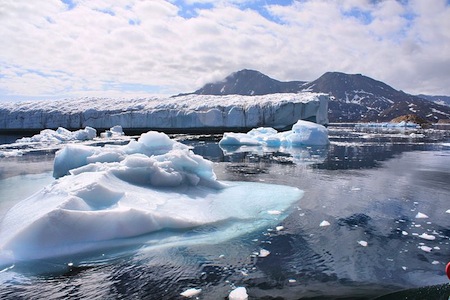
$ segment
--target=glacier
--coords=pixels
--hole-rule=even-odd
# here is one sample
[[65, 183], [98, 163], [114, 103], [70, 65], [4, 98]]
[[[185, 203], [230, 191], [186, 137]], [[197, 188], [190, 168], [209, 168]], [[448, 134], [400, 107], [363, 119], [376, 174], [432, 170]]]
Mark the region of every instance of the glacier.
[[125, 129], [149, 129], [162, 131], [167, 130], [199, 130], [249, 129], [263, 126], [265, 127], [284, 128], [292, 125], [299, 120], [310, 120], [320, 124], [328, 124], [328, 105], [329, 95], [316, 93], [305, 92], [296, 94], [274, 94], [259, 96], [228, 95], [224, 96], [204, 95], [190, 95], [163, 98], [159, 97], [134, 99], [91, 98], [18, 102], [8, 102], [0, 103], [0, 130], [22, 130], [27, 129], [40, 130], [48, 128], [64, 127], [70, 130], [84, 128], [88, 126], [99, 129], [107, 129], [119, 124]]
[[303, 196], [303, 190], [293, 187], [255, 182], [222, 182], [217, 179], [213, 169], [213, 162], [193, 153], [187, 146], [171, 139], [164, 133], [150, 131], [124, 145], [91, 146], [76, 144], [70, 144], [57, 151], [54, 162], [54, 181], [33, 195], [19, 202], [8, 211], [0, 224], [0, 266], [6, 267], [22, 262], [36, 260], [62, 258], [75, 255], [103, 255], [122, 247], [148, 248], [207, 243], [215, 243], [277, 224], [287, 216], [291, 207]]

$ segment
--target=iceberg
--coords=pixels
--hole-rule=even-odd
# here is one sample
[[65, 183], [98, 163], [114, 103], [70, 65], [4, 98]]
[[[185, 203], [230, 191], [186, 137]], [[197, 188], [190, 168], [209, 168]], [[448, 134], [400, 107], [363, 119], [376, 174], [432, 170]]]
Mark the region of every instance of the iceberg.
[[20, 139], [16, 140], [16, 143], [24, 144], [37, 143], [49, 143], [47, 144], [55, 143], [59, 143], [71, 141], [81, 141], [92, 140], [96, 137], [97, 133], [96, 129], [88, 126], [83, 129], [77, 130], [72, 132], [60, 126], [57, 130], [47, 129], [42, 130], [40, 133], [35, 135], [31, 137], [24, 137]]
[[327, 129], [322, 125], [302, 120], [298, 120], [293, 126], [291, 131], [279, 132], [273, 128], [266, 128], [262, 127], [252, 130], [245, 134], [243, 133], [236, 133], [226, 132], [221, 140], [220, 139], [219, 145], [224, 146], [258, 145], [272, 147], [291, 146], [289, 147], [308, 146], [323, 146], [329, 144], [328, 133]]
[[208, 129], [222, 131], [226, 129], [239, 128], [273, 127], [282, 128], [290, 126], [300, 119], [305, 120], [312, 120], [320, 124], [328, 124], [328, 104], [329, 96], [325, 94], [303, 92], [295, 94], [275, 94], [259, 96], [252, 96], [230, 95], [224, 96], [202, 95], [189, 95], [165, 98], [123, 99], [99, 98], [85, 98], [56, 101], [4, 102], [0, 104], [0, 129], [8, 130], [58, 128], [79, 129], [88, 126], [100, 129], [106, 129], [118, 124], [125, 129], [182, 130], [203, 130]]
[[[303, 192], [297, 188], [285, 186], [250, 182], [222, 182], [217, 179], [213, 169], [213, 163], [192, 152], [187, 146], [173, 140], [163, 133], [150, 131], [122, 146], [113, 145], [104, 147], [70, 144], [56, 152], [54, 164], [54, 181], [43, 189], [12, 207], [0, 223], [0, 266], [6, 266], [24, 261], [54, 258], [96, 253], [107, 253], [121, 247], [164, 247], [189, 243], [217, 243], [255, 230], [265, 226], [273, 226], [286, 217], [292, 205], [302, 197]], [[275, 216], [271, 211], [279, 212]]]
[[272, 153], [279, 152], [289, 154], [293, 163], [303, 165], [322, 163], [327, 158], [329, 140], [327, 129], [322, 125], [300, 120], [292, 126], [292, 130], [284, 132], [278, 132], [275, 128], [265, 127], [255, 128], [246, 133], [238, 133], [228, 132], [224, 133], [223, 138], [219, 141], [219, 145], [225, 155], [232, 155], [236, 153], [249, 152], [259, 155], [264, 155], [264, 153]]

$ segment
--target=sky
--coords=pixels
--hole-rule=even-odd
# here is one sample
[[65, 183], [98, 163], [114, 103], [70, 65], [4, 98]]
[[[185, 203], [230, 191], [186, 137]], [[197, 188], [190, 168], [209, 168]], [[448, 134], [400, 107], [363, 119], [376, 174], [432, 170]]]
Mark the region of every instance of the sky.
[[50, 0], [40, 1], [18, 0], [0, 0], [0, 101], [88, 97], [147, 97], [153, 95], [169, 95], [194, 91], [207, 83], [221, 80], [231, 73], [243, 69], [257, 70], [277, 80], [292, 80], [313, 81], [329, 70], [352, 74], [360, 73], [386, 83], [397, 89], [413, 94], [450, 95], [450, 0], [214, 0]]

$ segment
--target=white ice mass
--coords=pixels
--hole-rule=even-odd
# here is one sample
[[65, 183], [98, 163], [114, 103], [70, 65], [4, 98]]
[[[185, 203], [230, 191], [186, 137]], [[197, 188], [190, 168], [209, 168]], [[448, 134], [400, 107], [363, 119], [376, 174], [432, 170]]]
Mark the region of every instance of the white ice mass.
[[264, 126], [279, 128], [290, 126], [300, 119], [313, 120], [320, 124], [328, 124], [328, 104], [329, 96], [325, 94], [305, 93], [295, 94], [275, 94], [260, 96], [247, 96], [233, 95], [223, 96], [201, 95], [189, 95], [177, 97], [136, 99], [86, 98], [57, 101], [43, 101], [0, 103], [0, 129], [38, 129], [63, 127], [68, 129], [90, 127], [106, 129], [118, 124], [127, 129], [138, 128], [164, 129], [215, 128], [253, 128]]
[[[20, 202], [7, 213], [0, 226], [0, 266], [33, 259], [49, 258], [95, 251], [100, 251], [126, 245], [148, 245], [152, 247], [188, 243], [217, 242], [253, 231], [264, 226], [272, 227], [286, 216], [292, 204], [302, 197], [303, 192], [295, 187], [248, 182], [219, 182], [213, 170], [213, 163], [194, 153], [186, 146], [170, 139], [167, 135], [152, 131], [141, 135], [137, 141], [133, 140], [126, 145], [98, 147], [79, 145], [68, 145], [56, 153], [54, 168], [55, 181], [30, 197]], [[277, 215], [270, 214], [269, 211], [280, 211]]]
[[311, 146], [323, 146], [329, 144], [328, 132], [325, 126], [307, 121], [299, 120], [292, 126], [292, 130], [280, 132], [273, 128], [261, 127], [253, 129], [247, 133], [236, 133], [228, 132], [224, 133], [223, 138], [220, 140], [219, 145], [224, 146], [237, 146], [246, 145], [255, 146], [260, 145], [268, 147], [288, 147]]
[[25, 137], [17, 140], [16, 143], [28, 144], [33, 143], [58, 143], [72, 141], [80, 141], [91, 140], [95, 138], [97, 134], [97, 130], [93, 128], [88, 126], [83, 129], [81, 129], [74, 131], [70, 131], [60, 126], [57, 130], [47, 129], [42, 130], [39, 134], [34, 135], [31, 137]]

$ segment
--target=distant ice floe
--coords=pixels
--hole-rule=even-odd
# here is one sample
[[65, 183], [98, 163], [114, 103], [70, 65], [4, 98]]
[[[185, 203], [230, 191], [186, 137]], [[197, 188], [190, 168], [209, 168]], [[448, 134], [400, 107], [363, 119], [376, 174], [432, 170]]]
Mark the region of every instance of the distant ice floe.
[[17, 140], [16, 143], [21, 143], [25, 144], [32, 143], [58, 143], [70, 141], [78, 141], [93, 140], [97, 135], [97, 131], [93, 128], [88, 126], [83, 129], [78, 130], [72, 132], [60, 126], [57, 130], [47, 129], [43, 130], [38, 134], [31, 137], [25, 137]]
[[[122, 146], [106, 146], [102, 147], [70, 144], [57, 152], [54, 163], [54, 177], [58, 179], [30, 197], [18, 203], [6, 214], [0, 226], [0, 266], [5, 266], [22, 261], [65, 256], [100, 250], [104, 254], [118, 247], [142, 245], [146, 248], [205, 243], [217, 243], [265, 227], [273, 227], [286, 217], [291, 206], [302, 197], [303, 192], [295, 187], [248, 182], [219, 182], [213, 170], [213, 163], [194, 153], [185, 145], [170, 139], [167, 135], [157, 132], [148, 132]], [[271, 215], [270, 211], [280, 212]]]
[[43, 130], [38, 134], [28, 137], [24, 137], [16, 140], [15, 143], [0, 145], [0, 157], [8, 157], [21, 156], [30, 152], [43, 151], [55, 151], [61, 148], [66, 144], [71, 143], [78, 143], [91, 144], [97, 141], [115, 140], [120, 139], [126, 141], [131, 139], [130, 137], [126, 137], [121, 126], [117, 125], [100, 134], [100, 140], [97, 136], [97, 129], [90, 127], [74, 131], [70, 131], [60, 126], [57, 130], [47, 129]]
[[398, 123], [387, 122], [381, 123], [358, 123], [354, 126], [356, 127], [363, 128], [409, 128], [414, 128], [416, 129], [421, 128], [420, 125], [412, 122], [408, 122], [402, 121]]

